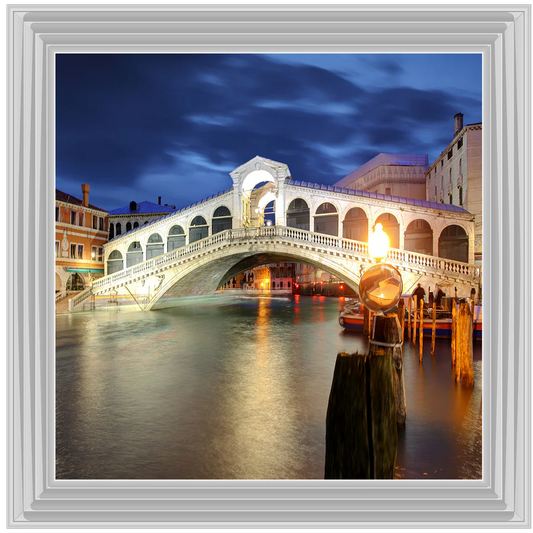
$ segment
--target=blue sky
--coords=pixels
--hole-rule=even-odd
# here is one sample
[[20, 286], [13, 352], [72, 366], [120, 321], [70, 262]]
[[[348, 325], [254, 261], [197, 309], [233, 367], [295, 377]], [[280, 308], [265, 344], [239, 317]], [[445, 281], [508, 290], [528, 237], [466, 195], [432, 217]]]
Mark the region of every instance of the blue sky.
[[127, 205], [131, 201], [158, 200], [180, 208], [231, 186], [230, 171], [257, 155], [288, 164], [293, 179], [328, 184], [335, 183], [380, 152], [428, 154], [431, 164], [453, 138], [454, 114], [463, 112], [465, 124], [481, 122], [481, 56], [472, 54], [268, 54], [264, 55], [136, 54], [58, 54], [56, 58], [56, 187], [80, 198], [82, 182], [91, 184], [90, 203], [109, 210]]

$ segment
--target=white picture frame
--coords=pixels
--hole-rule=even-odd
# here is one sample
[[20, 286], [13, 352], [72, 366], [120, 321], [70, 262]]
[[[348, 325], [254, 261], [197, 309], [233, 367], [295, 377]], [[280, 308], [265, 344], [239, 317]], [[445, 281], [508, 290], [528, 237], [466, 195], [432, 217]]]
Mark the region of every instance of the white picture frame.
[[[478, 5], [462, 6], [198, 6], [8, 5], [8, 255], [8, 527], [75, 527], [295, 527], [530, 527], [531, 523], [531, 372], [530, 293], [531, 227], [528, 210], [531, 197], [531, 97], [530, 92], [531, 6]], [[113, 52], [121, 53], [144, 52], [259, 52], [418, 52], [481, 53], [483, 58], [483, 249], [484, 253], [483, 412], [483, 480], [345, 480], [273, 481], [217, 480], [89, 481], [55, 480], [54, 475], [54, 192], [54, 55], [63, 52]]]

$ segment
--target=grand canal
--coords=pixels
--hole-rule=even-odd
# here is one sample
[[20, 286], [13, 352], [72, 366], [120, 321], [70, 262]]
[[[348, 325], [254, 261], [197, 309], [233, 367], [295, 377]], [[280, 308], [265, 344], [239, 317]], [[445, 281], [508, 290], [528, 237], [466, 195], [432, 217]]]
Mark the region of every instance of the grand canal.
[[[251, 297], [222, 294], [211, 297], [184, 299], [181, 307], [153, 312], [130, 312], [123, 309], [57, 316], [56, 397], [56, 478], [61, 479], [319, 479], [324, 477], [325, 416], [337, 352], [366, 352], [366, 343], [361, 335], [343, 332], [336, 319], [343, 299], [305, 296]], [[411, 479], [477, 479], [481, 478], [481, 344], [476, 344], [474, 355], [475, 387], [469, 390], [455, 383], [450, 363], [450, 342], [438, 339], [435, 357], [431, 357], [427, 341], [423, 364], [418, 363], [418, 351], [406, 341], [404, 352], [407, 424], [400, 434], [395, 477]]]

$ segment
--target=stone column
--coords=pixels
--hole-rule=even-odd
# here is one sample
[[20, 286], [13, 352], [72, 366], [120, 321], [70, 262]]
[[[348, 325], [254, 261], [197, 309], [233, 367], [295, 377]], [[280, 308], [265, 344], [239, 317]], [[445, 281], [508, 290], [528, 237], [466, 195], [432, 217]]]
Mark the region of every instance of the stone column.
[[275, 209], [275, 213], [276, 225], [281, 226], [287, 226], [286, 209], [286, 189], [285, 178], [278, 178], [278, 183], [276, 191]]

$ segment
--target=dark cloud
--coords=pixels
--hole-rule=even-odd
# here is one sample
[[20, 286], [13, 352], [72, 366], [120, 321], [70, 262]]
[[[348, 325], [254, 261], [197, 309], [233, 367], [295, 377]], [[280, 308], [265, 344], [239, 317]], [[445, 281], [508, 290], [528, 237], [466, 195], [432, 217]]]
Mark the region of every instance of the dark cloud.
[[[460, 111], [467, 116], [480, 116], [480, 101], [436, 89], [426, 90], [392, 86], [378, 89], [354, 82], [333, 71], [306, 64], [288, 64], [259, 55], [57, 55], [57, 186], [75, 195], [84, 181], [91, 184], [91, 202], [109, 209], [125, 205], [132, 199], [153, 201], [162, 189], [168, 203], [183, 206], [230, 186], [229, 172], [257, 154], [289, 164], [294, 179], [334, 183], [381, 151], [419, 153], [430, 153], [430, 160], [445, 148], [453, 132], [453, 115]], [[376, 66], [393, 75], [398, 72], [392, 60], [386, 58]]]

